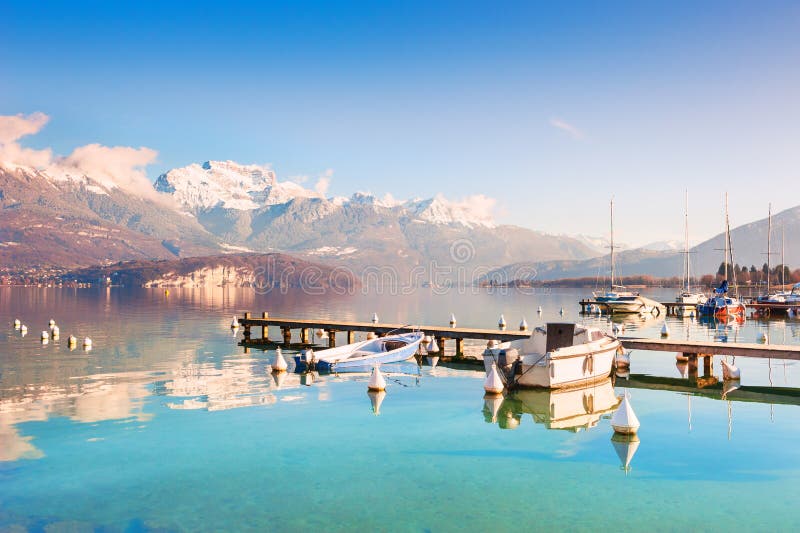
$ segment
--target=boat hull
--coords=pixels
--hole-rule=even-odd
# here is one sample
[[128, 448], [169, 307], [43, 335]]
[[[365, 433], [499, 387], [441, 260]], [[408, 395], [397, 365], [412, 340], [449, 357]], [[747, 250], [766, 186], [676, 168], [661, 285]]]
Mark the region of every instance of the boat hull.
[[[378, 364], [384, 364], [397, 363], [408, 360], [414, 356], [423, 337], [422, 333], [418, 334], [408, 334], [399, 337], [404, 340], [408, 340], [407, 344], [399, 348], [390, 351], [365, 353], [365, 355], [356, 357], [350, 357], [345, 359], [339, 358], [332, 361], [321, 358], [317, 363], [317, 370], [330, 372], [335, 371], [356, 368], [368, 367]], [[391, 340], [391, 338], [385, 338], [378, 341], [384, 341]]]
[[584, 349], [573, 353], [559, 354], [559, 350], [545, 355], [541, 361], [535, 364], [529, 365], [522, 363], [515, 382], [519, 387], [558, 389], [563, 388], [578, 387], [602, 381], [610, 377], [616, 352], [622, 344], [614, 338], [612, 341], [599, 346], [594, 343], [583, 345]]

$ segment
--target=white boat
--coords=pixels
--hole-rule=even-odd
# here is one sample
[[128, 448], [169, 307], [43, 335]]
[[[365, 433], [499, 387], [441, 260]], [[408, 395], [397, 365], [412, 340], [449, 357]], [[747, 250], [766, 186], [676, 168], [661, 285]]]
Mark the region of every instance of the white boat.
[[660, 314], [666, 309], [661, 303], [649, 298], [638, 295], [632, 296], [621, 297], [615, 300], [610, 300], [605, 302], [610, 314], [639, 314], [643, 315], [650, 314]]
[[684, 286], [682, 290], [676, 297], [676, 303], [685, 304], [678, 309], [676, 314], [685, 317], [697, 315], [697, 306], [703, 304], [707, 301], [706, 295], [701, 292], [692, 290], [691, 285], [689, 238], [688, 219], [688, 192], [687, 190], [685, 201], [685, 234], [684, 261]]
[[484, 351], [484, 361], [496, 359], [499, 370], [505, 373], [508, 383], [513, 387], [539, 387], [552, 389], [570, 387], [575, 387], [600, 381], [610, 376], [615, 355], [621, 344], [619, 340], [597, 328], [570, 323], [548, 323], [546, 330], [541, 327], [534, 329], [530, 337], [510, 342], [507, 348]]
[[621, 285], [615, 285], [615, 259], [614, 252], [615, 248], [614, 241], [613, 212], [613, 198], [610, 203], [610, 264], [611, 268], [610, 279], [610, 288], [606, 291], [593, 291], [593, 296], [596, 301], [605, 303], [619, 300], [620, 299], [636, 297], [639, 293], [630, 291], [625, 287]]
[[371, 367], [376, 364], [382, 364], [402, 362], [414, 356], [424, 335], [421, 331], [402, 334], [392, 335], [321, 351], [315, 353], [315, 358], [317, 362], [317, 369], [323, 371], [335, 371], [352, 368], [358, 368], [367, 366]]

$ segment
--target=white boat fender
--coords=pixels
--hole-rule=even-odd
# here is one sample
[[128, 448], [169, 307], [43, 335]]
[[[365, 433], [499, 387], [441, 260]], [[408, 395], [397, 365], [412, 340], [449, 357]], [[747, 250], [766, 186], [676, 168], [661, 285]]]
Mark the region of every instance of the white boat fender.
[[502, 394], [504, 389], [504, 385], [502, 380], [497, 370], [496, 364], [493, 362], [490, 370], [486, 377], [484, 384], [484, 389], [486, 393], [493, 394]]
[[83, 346], [86, 347], [91, 347], [93, 343], [91, 338], [87, 337], [85, 337], [83, 342]]
[[49, 326], [52, 327], [56, 325], [56, 324], [55, 320], [51, 318], [49, 321]]
[[282, 351], [279, 346], [276, 350], [276, 355], [275, 362], [272, 366], [273, 372], [284, 372], [288, 369], [288, 364], [283, 356]]
[[49, 335], [47, 331], [42, 331], [41, 334], [41, 338], [43, 341], [48, 340], [49, 340]]
[[537, 314], [542, 314], [543, 312], [543, 310], [541, 306], [538, 306], [537, 310]]

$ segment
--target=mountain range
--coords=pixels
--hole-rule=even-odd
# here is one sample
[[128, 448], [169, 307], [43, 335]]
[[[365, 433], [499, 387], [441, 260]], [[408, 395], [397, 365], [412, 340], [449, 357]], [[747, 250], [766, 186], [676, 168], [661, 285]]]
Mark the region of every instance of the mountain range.
[[[541, 279], [606, 275], [608, 268], [606, 239], [548, 234], [516, 226], [496, 224], [485, 207], [492, 201], [480, 195], [455, 202], [440, 195], [402, 200], [357, 192], [348, 197], [325, 197], [325, 187], [307, 188], [301, 183], [280, 180], [269, 166], [240, 164], [232, 161], [208, 161], [166, 171], [151, 184], [128, 187], [83, 173], [64, 174], [17, 165], [0, 165], [0, 260], [5, 271], [56, 267], [70, 269], [130, 260], [169, 259], [226, 254], [281, 252], [314, 262], [354, 269], [389, 269], [405, 277], [422, 266], [426, 277], [436, 270], [447, 271], [452, 279], [459, 269], [510, 276], [514, 272], [535, 273]], [[682, 244], [670, 241], [620, 251], [617, 264], [619, 274], [680, 275]], [[734, 228], [732, 235], [736, 263], [761, 265], [766, 259], [766, 220]], [[786, 233], [786, 263], [800, 264], [800, 243], [795, 243], [800, 227], [800, 206], [773, 216], [775, 252], [779, 250], [781, 227]], [[715, 272], [722, 258], [722, 233], [692, 248], [693, 270], [698, 273]]]

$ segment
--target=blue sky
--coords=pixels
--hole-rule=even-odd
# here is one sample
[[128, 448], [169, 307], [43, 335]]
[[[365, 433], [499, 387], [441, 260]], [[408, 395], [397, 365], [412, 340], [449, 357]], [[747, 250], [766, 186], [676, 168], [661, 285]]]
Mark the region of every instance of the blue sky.
[[346, 195], [359, 190], [403, 198], [443, 193], [452, 199], [481, 193], [497, 199], [498, 220], [551, 232], [598, 235], [607, 232], [607, 199], [616, 196], [618, 240], [636, 244], [681, 236], [683, 189], [689, 188], [695, 241], [722, 230], [722, 190], [730, 190], [733, 225], [765, 217], [769, 201], [775, 211], [800, 204], [797, 186], [800, 169], [800, 4], [793, 2], [287, 2], [283, 3], [55, 2], [3, 2], [0, 6], [0, 115], [41, 111], [52, 117], [46, 128], [23, 143], [65, 154], [82, 144], [146, 146], [158, 151], [158, 162], [147, 169], [152, 179], [166, 169], [208, 159], [231, 159], [246, 163], [271, 163], [282, 178], [334, 171], [329, 194]]

